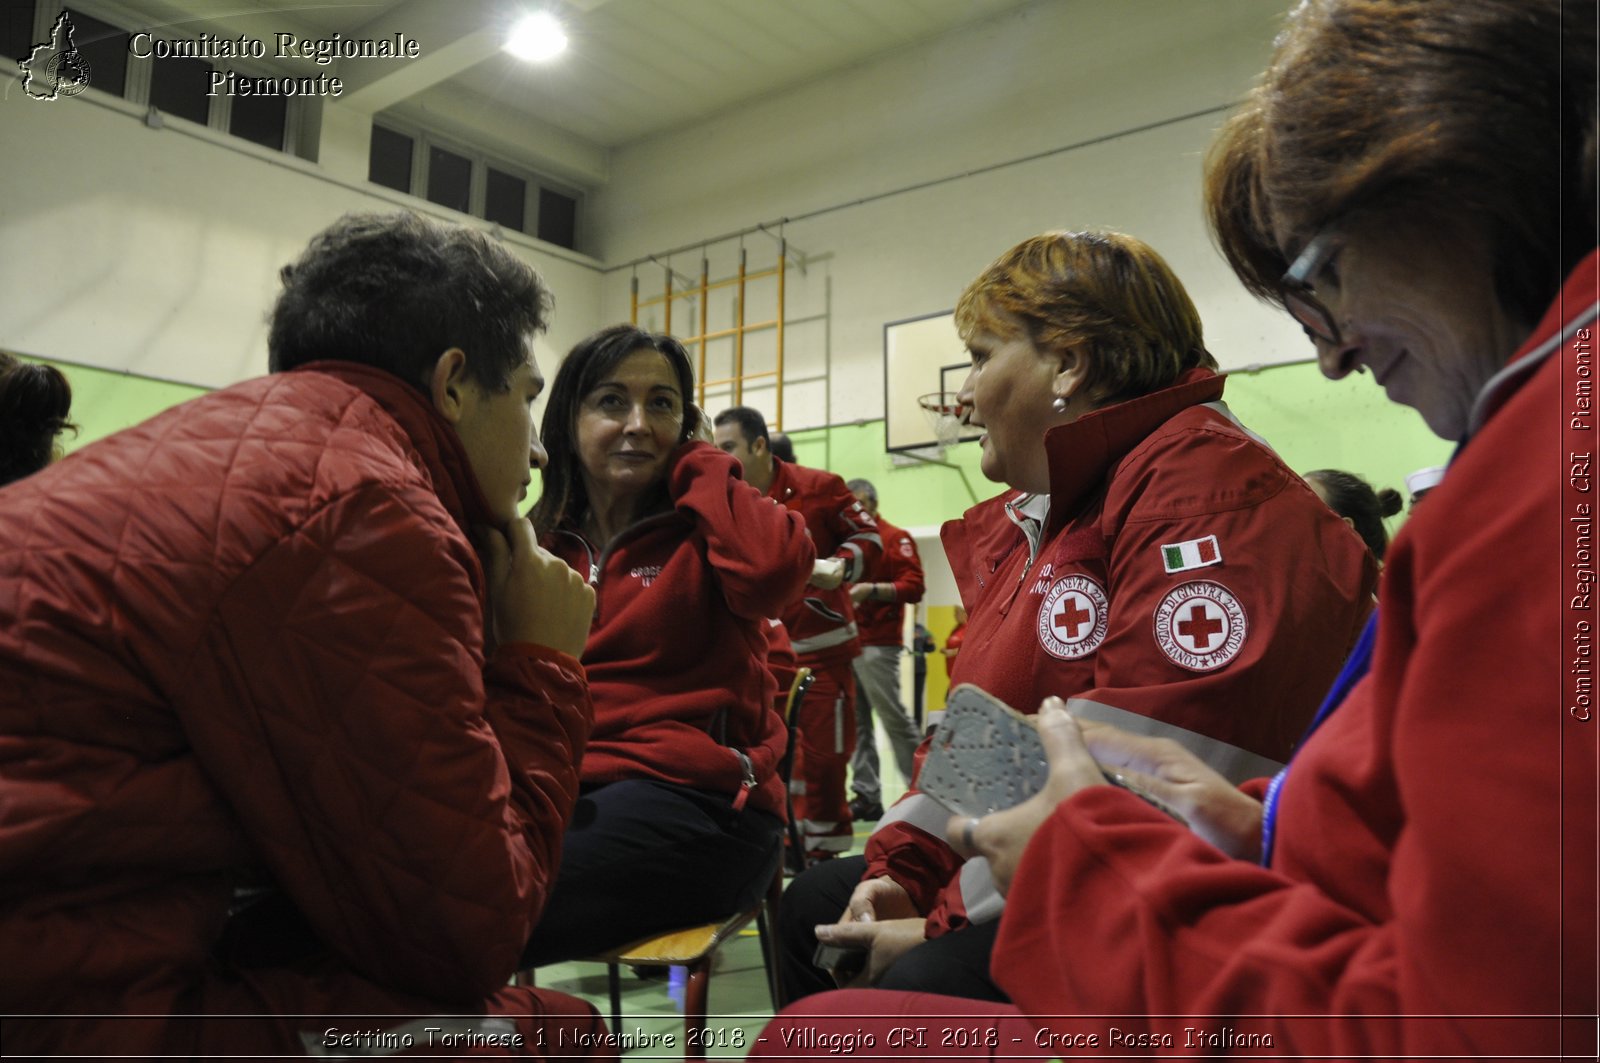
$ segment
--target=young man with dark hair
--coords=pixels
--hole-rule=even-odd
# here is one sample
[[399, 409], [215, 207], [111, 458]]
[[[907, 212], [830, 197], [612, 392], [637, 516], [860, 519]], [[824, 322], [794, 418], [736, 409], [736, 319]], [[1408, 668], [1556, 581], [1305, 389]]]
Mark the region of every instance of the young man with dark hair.
[[604, 1030], [589, 1004], [554, 992], [505, 988], [552, 880], [593, 713], [579, 662], [594, 598], [577, 573], [540, 549], [516, 508], [543, 454], [530, 409], [543, 384], [531, 347], [547, 318], [550, 294], [536, 273], [483, 235], [402, 215], [345, 217], [286, 269], [270, 332], [272, 374], [206, 395], [86, 448], [0, 494], [0, 541], [28, 545], [0, 562], [0, 866], [8, 902], [0, 916], [0, 1011], [32, 1017], [7, 1021], [6, 1048], [21, 1054], [263, 1055], [417, 1045], [437, 1051], [491, 1047], [525, 1055]]
[[851, 663], [862, 650], [847, 583], [858, 582], [883, 549], [875, 522], [837, 475], [774, 459], [763, 414], [749, 407], [732, 407], [717, 415], [714, 424], [715, 444], [740, 460], [747, 481], [782, 505], [802, 513], [817, 549], [818, 565], [805, 594], [782, 615], [800, 665], [810, 667], [817, 677], [796, 721], [801, 741], [799, 778], [804, 789], [796, 793], [795, 807], [810, 859], [825, 859], [847, 851], [853, 843], [853, 826], [846, 796], [846, 770], [854, 748], [855, 694]]

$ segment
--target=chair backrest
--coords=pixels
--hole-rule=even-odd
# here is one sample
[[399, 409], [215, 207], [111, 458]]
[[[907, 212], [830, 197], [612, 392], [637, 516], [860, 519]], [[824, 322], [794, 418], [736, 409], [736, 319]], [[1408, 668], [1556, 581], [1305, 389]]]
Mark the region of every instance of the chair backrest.
[[795, 726], [796, 716], [800, 705], [816, 678], [812, 669], [808, 667], [799, 667], [787, 695], [784, 716], [785, 722], [791, 729]]
[[797, 870], [803, 867], [805, 849], [794, 813], [791, 787], [790, 789], [796, 745], [798, 738], [796, 723], [800, 706], [816, 678], [812, 669], [808, 667], [799, 667], [789, 689], [785, 707], [785, 721], [787, 728], [787, 743], [778, 767], [779, 776], [783, 786], [785, 801], [786, 833], [788, 840], [788, 851], [796, 862], [793, 866]]
[[[777, 769], [787, 794], [791, 779], [797, 734], [797, 720], [800, 707], [817, 676], [810, 667], [799, 667], [789, 689], [785, 704], [784, 719], [787, 730], [787, 741], [784, 754]], [[793, 823], [792, 810], [789, 819]]]

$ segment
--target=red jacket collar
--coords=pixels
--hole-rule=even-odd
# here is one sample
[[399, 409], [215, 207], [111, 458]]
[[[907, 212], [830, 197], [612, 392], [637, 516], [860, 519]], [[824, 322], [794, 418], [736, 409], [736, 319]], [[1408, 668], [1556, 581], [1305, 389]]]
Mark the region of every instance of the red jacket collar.
[[1049, 465], [1051, 498], [1050, 529], [1059, 527], [1074, 514], [1082, 500], [1102, 483], [1111, 467], [1161, 424], [1182, 410], [1220, 398], [1224, 389], [1224, 378], [1208, 369], [1196, 368], [1185, 372], [1173, 386], [1103, 408], [1046, 432], [1045, 443]]
[[397, 421], [414, 446], [420, 464], [429, 474], [438, 497], [470, 540], [474, 526], [495, 524], [457, 432], [438, 412], [421, 391], [388, 371], [352, 362], [324, 360], [297, 367], [293, 372], [318, 372], [340, 380], [366, 393]]
[[780, 501], [784, 501], [799, 488], [791, 482], [795, 478], [791, 475], [789, 464], [774, 456], [772, 460], [773, 466], [773, 477], [767, 492], [768, 496]]
[[1476, 398], [1469, 422], [1467, 437], [1475, 435], [1492, 415], [1531, 375], [1532, 371], [1560, 346], [1580, 326], [1595, 319], [1597, 305], [1600, 301], [1600, 249], [1591, 251], [1569, 274], [1560, 292], [1528, 339], [1503, 368], [1491, 378]]

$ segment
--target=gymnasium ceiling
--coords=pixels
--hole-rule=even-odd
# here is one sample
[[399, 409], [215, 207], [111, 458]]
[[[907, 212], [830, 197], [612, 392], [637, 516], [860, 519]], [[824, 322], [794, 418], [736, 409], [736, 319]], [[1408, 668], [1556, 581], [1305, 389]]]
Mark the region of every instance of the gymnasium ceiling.
[[[348, 38], [382, 38], [398, 31], [418, 40], [422, 58], [411, 62], [343, 61], [334, 69], [354, 90], [346, 98], [358, 108], [457, 131], [463, 139], [495, 142], [555, 137], [597, 154], [662, 133], [1023, 5], [1027, 0], [404, 0], [323, 0], [123, 0], [121, 7], [180, 33], [265, 39], [284, 31], [315, 40], [336, 32]], [[555, 5], [572, 41], [566, 53], [545, 65], [525, 63], [500, 50], [505, 28], [523, 12]]]

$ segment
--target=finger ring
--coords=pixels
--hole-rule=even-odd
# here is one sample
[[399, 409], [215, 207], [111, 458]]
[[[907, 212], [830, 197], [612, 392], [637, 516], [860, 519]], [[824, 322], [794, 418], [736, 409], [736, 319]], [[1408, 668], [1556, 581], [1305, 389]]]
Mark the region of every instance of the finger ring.
[[966, 821], [963, 827], [963, 831], [962, 836], [964, 847], [970, 851], [976, 849], [974, 838], [974, 834], [979, 822], [978, 817], [970, 817]]

